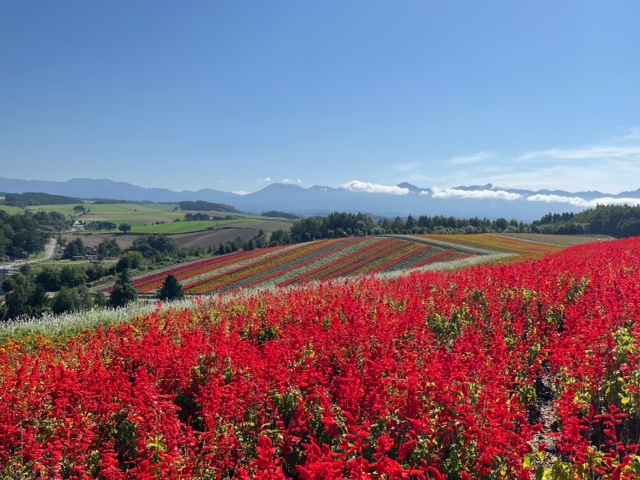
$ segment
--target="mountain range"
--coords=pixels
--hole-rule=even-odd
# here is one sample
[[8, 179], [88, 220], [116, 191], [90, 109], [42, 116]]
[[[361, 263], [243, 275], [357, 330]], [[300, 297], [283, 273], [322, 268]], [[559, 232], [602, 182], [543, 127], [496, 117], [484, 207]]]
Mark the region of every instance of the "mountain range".
[[494, 219], [503, 218], [529, 222], [540, 218], [547, 213], [577, 212], [601, 204], [640, 204], [640, 189], [613, 195], [596, 191], [570, 192], [559, 190], [534, 190], [499, 188], [490, 184], [445, 188], [422, 188], [405, 182], [392, 187], [386, 187], [358, 182], [352, 182], [341, 187], [315, 186], [307, 188], [291, 184], [273, 183], [255, 192], [244, 195], [212, 189], [204, 189], [196, 191], [175, 191], [163, 188], [147, 188], [124, 182], [118, 182], [106, 179], [93, 179], [77, 178], [66, 181], [49, 181], [0, 178], [0, 193], [39, 192], [90, 199], [104, 198], [134, 201], [168, 202], [175, 203], [186, 200], [200, 200], [231, 205], [245, 212], [259, 214], [266, 211], [275, 210], [304, 215], [321, 215], [336, 211], [361, 212], [379, 216], [440, 215], [468, 218], [476, 217]]

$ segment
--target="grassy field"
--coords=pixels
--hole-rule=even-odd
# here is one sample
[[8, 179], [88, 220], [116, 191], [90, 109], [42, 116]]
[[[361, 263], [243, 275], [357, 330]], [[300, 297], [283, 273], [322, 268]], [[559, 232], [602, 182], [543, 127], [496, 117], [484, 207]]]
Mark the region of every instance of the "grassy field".
[[23, 210], [21, 208], [3, 205], [0, 205], [0, 210], [7, 212], [9, 214], [14, 214], [21, 213]]
[[[273, 231], [281, 228], [288, 229], [293, 221], [277, 218], [271, 218], [241, 214], [233, 214], [234, 219], [225, 219], [229, 214], [225, 212], [204, 212], [217, 219], [211, 221], [175, 222], [184, 219], [185, 213], [198, 213], [193, 211], [176, 210], [178, 204], [136, 204], [132, 203], [114, 204], [95, 204], [88, 203], [83, 204], [88, 212], [78, 216], [74, 210], [76, 204], [62, 205], [42, 205], [28, 208], [31, 212], [42, 211], [55, 211], [72, 217], [87, 224], [91, 222], [112, 222], [118, 226], [123, 223], [131, 225], [131, 234], [159, 234], [174, 235], [204, 232], [212, 229], [227, 228], [253, 229], [258, 230]], [[0, 205], [0, 209], [12, 214], [23, 212], [20, 208]], [[102, 231], [99, 233], [119, 233], [117, 229], [110, 231]], [[78, 230], [77, 234], [83, 233]]]

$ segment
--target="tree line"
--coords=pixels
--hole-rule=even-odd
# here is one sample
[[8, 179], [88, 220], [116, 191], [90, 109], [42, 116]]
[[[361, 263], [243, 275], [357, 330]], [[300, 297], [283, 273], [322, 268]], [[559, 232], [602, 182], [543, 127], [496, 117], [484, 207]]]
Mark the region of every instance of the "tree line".
[[182, 201], [178, 203], [180, 210], [203, 211], [213, 211], [235, 213], [243, 213], [232, 206], [224, 204], [207, 202], [207, 201], [198, 200], [196, 201]]
[[577, 213], [547, 214], [539, 220], [532, 223], [532, 228], [541, 233], [564, 234], [596, 234], [607, 235], [619, 238], [635, 236], [640, 236], [640, 205], [633, 206], [625, 205], [597, 205], [596, 207]]
[[27, 192], [23, 193], [7, 193], [4, 195], [5, 199], [2, 203], [9, 206], [13, 206], [23, 208], [30, 206], [49, 205], [60, 205], [78, 203], [82, 203], [81, 199], [73, 197], [36, 192]]

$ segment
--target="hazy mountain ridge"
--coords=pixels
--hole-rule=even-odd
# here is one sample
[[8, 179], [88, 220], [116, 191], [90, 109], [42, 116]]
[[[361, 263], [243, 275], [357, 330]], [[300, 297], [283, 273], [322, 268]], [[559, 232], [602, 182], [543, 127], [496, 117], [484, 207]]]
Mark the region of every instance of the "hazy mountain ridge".
[[231, 205], [246, 212], [259, 213], [270, 210], [276, 210], [305, 215], [329, 213], [334, 211], [365, 212], [370, 214], [390, 216], [421, 215], [443, 215], [463, 218], [478, 217], [515, 219], [525, 221], [532, 221], [548, 213], [577, 212], [596, 205], [591, 203], [601, 200], [614, 203], [620, 199], [640, 199], [640, 189], [613, 195], [596, 191], [570, 192], [559, 190], [531, 190], [499, 188], [490, 184], [452, 187], [447, 189], [423, 188], [404, 182], [396, 186], [403, 194], [378, 193], [317, 185], [307, 188], [291, 184], [274, 183], [250, 194], [242, 195], [208, 188], [196, 191], [176, 191], [164, 188], [147, 188], [124, 182], [118, 182], [106, 179], [87, 179], [77, 178], [67, 181], [24, 180], [0, 178], [0, 192], [9, 193], [40, 192], [78, 197], [86, 199], [101, 198], [113, 198], [133, 201], [178, 202], [186, 200], [200, 200]]

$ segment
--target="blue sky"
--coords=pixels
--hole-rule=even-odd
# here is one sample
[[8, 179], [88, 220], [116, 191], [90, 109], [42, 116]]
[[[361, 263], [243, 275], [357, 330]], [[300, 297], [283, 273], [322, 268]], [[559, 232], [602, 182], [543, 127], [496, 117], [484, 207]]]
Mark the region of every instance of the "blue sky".
[[501, 187], [540, 189], [593, 190], [615, 193], [640, 187], [640, 1], [495, 1], [277, 1], [62, 1], [25, 2], [8, 0], [0, 3], [0, 177], [63, 180], [79, 177], [103, 178], [177, 190], [209, 188], [248, 193], [273, 182], [380, 190], [407, 181], [423, 188], [492, 183]]

